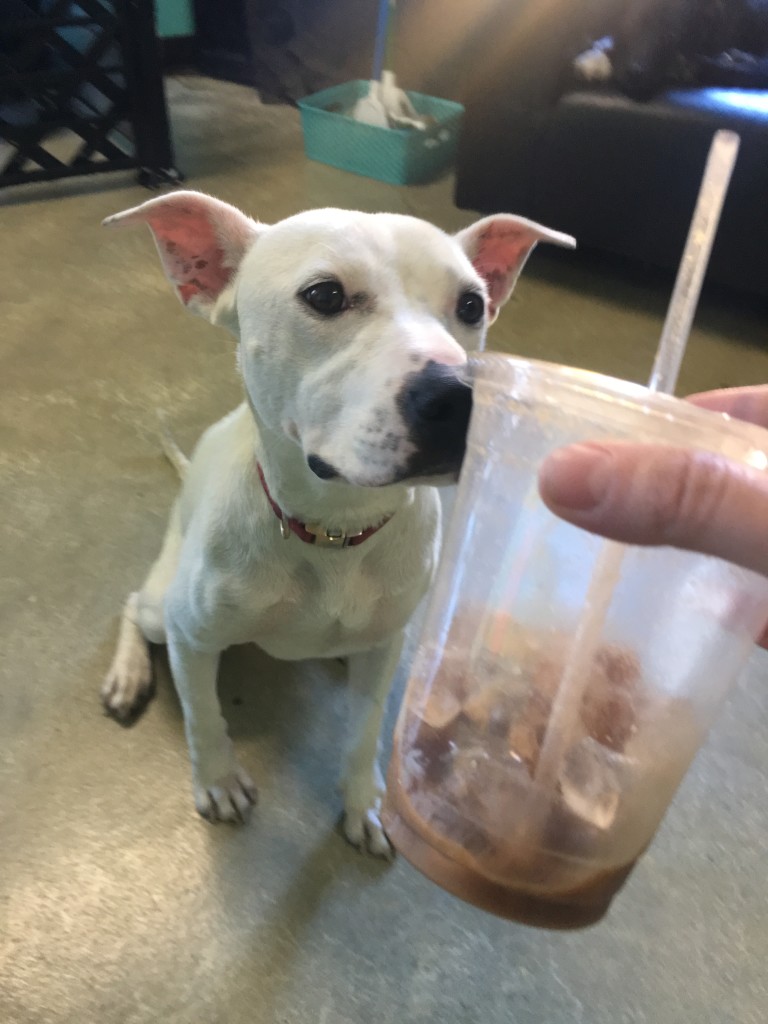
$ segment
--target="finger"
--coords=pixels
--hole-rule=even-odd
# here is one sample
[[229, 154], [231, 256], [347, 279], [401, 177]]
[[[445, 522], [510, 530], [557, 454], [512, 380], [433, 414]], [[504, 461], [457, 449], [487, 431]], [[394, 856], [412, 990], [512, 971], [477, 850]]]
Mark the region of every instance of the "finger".
[[714, 411], [726, 413], [735, 418], [763, 426], [768, 426], [768, 385], [724, 389], [700, 393], [689, 396], [688, 401], [700, 407]]
[[544, 462], [539, 477], [541, 496], [553, 512], [578, 526], [614, 540], [643, 545], [669, 545], [716, 556], [768, 575], [768, 475], [713, 454], [674, 447], [619, 442], [604, 444], [580, 444], [557, 450]]

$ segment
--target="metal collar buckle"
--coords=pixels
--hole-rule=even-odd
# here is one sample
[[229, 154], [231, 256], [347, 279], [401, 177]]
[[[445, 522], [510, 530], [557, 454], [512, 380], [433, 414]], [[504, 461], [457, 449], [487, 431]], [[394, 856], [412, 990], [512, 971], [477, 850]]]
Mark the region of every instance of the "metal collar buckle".
[[315, 538], [315, 545], [322, 547], [338, 547], [342, 548], [347, 547], [352, 539], [360, 534], [348, 535], [340, 530], [327, 529], [321, 525], [311, 524], [304, 524], [304, 529]]

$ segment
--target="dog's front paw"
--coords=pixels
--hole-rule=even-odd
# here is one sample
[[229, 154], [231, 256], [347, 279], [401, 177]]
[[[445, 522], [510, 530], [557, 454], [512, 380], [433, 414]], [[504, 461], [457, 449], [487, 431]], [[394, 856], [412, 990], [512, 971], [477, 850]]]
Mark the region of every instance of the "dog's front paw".
[[381, 799], [376, 799], [372, 806], [361, 809], [346, 808], [344, 813], [343, 828], [347, 840], [359, 850], [390, 861], [394, 859], [394, 850], [384, 830], [380, 817]]
[[195, 781], [195, 806], [200, 815], [211, 823], [225, 822], [242, 824], [247, 820], [257, 800], [257, 788], [246, 772], [237, 766], [232, 771], [209, 782]]
[[152, 667], [149, 649], [144, 643], [138, 642], [128, 648], [118, 652], [106, 676], [101, 689], [101, 698], [106, 712], [123, 725], [130, 725], [138, 718], [153, 695], [154, 687]]

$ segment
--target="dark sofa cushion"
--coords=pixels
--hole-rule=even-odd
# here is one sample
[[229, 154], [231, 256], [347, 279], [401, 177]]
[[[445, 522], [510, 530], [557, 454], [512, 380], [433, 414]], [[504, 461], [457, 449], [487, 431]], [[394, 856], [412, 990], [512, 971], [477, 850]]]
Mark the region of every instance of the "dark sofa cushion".
[[672, 92], [643, 105], [604, 90], [571, 92], [551, 107], [537, 110], [498, 109], [493, 167], [480, 160], [468, 165], [465, 146], [457, 180], [457, 202], [485, 211], [506, 209], [534, 218], [576, 236], [581, 246], [599, 249], [674, 270], [679, 264], [712, 136], [718, 128], [734, 128], [742, 137], [741, 149], [709, 267], [709, 279], [727, 285], [768, 295], [768, 275], [764, 253], [768, 240], [768, 92], [693, 89]]
[[686, 90], [667, 94], [653, 103], [638, 104], [618, 96], [587, 92], [572, 93], [558, 103], [540, 136], [531, 204], [532, 215], [575, 235], [582, 243], [673, 269], [679, 263], [712, 136], [718, 127], [737, 130], [742, 138], [741, 152], [726, 202], [710, 266], [710, 277], [728, 285], [764, 292], [768, 289], [768, 276], [764, 259], [755, 259], [753, 238], [768, 240], [768, 93], [727, 94], [725, 103], [720, 90]]

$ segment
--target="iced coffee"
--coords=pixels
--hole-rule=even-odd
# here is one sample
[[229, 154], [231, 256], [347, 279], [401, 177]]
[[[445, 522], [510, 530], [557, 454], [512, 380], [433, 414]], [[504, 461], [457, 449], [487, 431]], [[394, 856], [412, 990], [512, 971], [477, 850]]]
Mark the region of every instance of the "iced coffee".
[[485, 353], [473, 361], [473, 410], [456, 502], [398, 723], [388, 781], [385, 825], [395, 846], [429, 877], [466, 900], [516, 920], [551, 927], [579, 927], [599, 920], [655, 833], [678, 786], [768, 619], [768, 577], [684, 550], [614, 546], [557, 518], [541, 502], [536, 474], [547, 455], [564, 444], [605, 438], [694, 447], [764, 471], [768, 461], [768, 433], [638, 386], [575, 369]]

